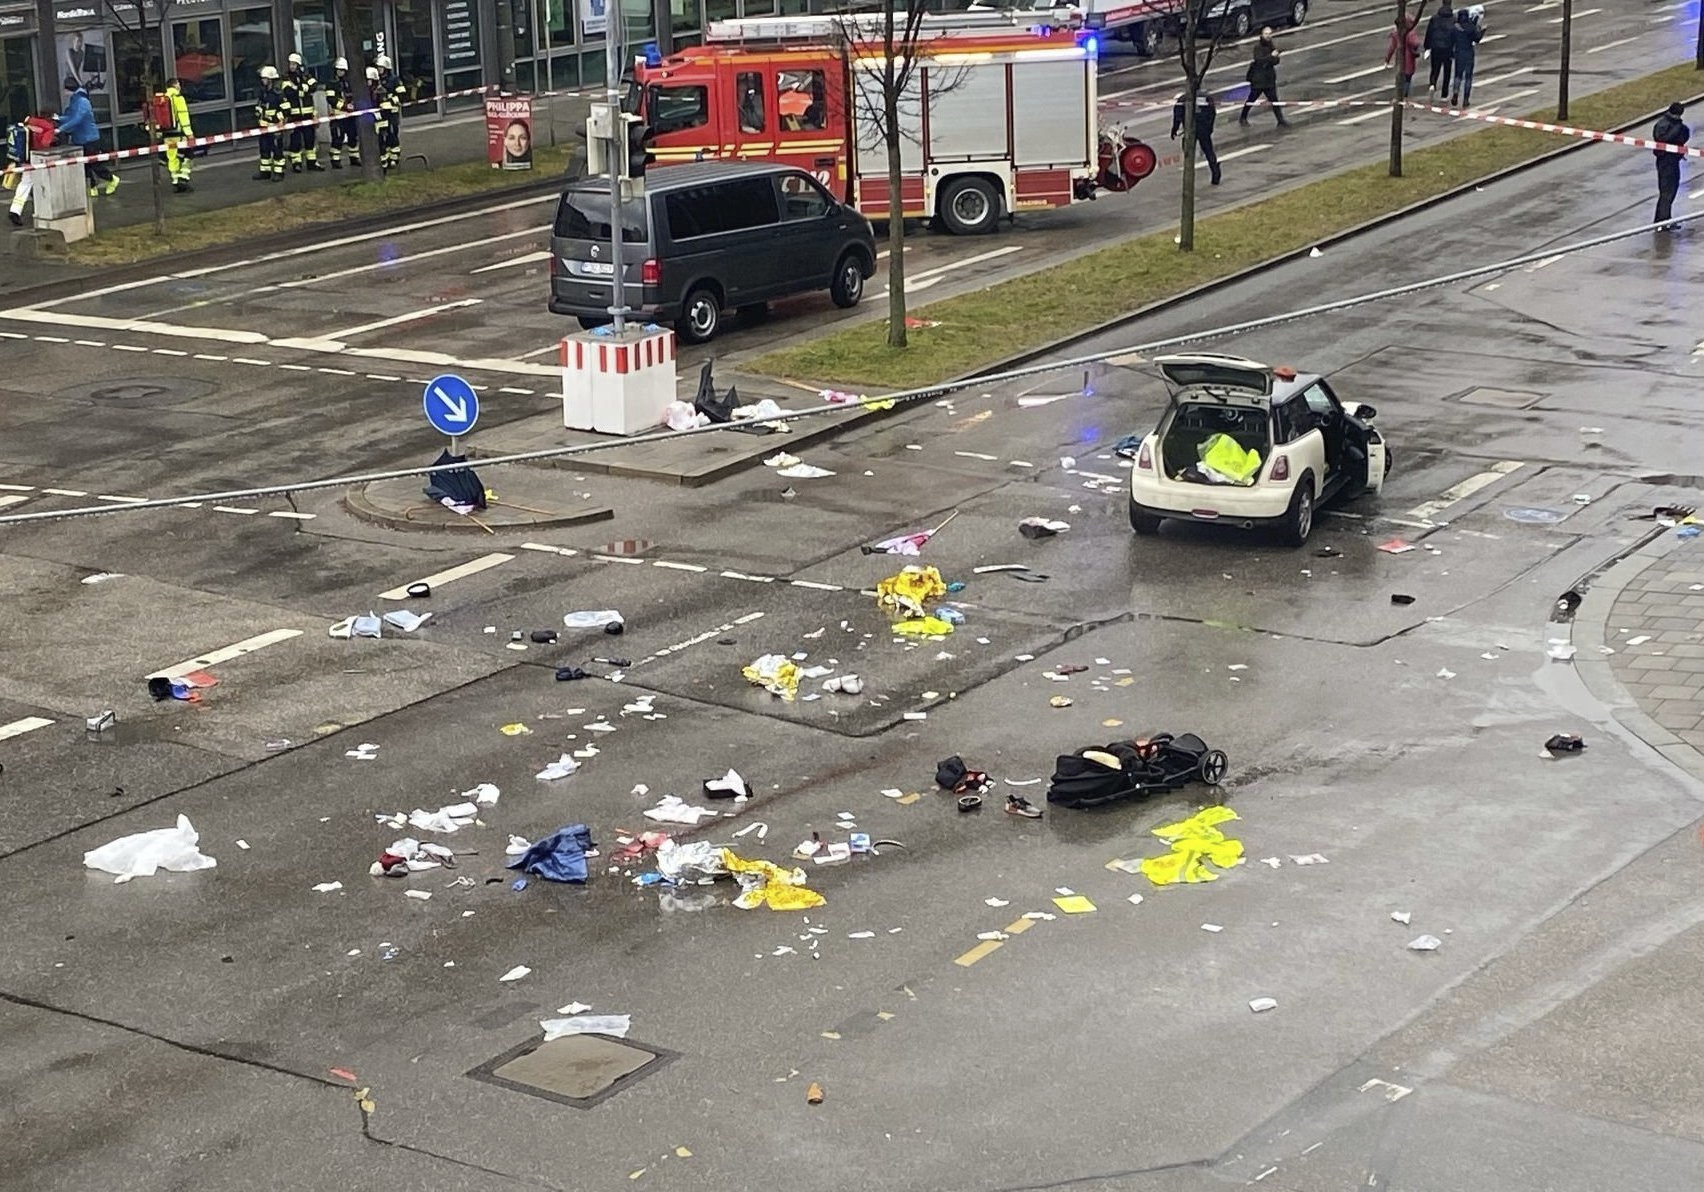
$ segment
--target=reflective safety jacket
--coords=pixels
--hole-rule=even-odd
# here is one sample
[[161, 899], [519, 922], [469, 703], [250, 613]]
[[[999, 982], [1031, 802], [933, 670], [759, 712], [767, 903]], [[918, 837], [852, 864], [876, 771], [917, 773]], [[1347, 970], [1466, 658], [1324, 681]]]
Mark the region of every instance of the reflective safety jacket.
[[181, 137], [192, 137], [193, 135], [188, 105], [179, 87], [169, 85], [164, 93], [169, 103], [171, 122], [170, 127], [161, 129], [162, 135]]
[[261, 127], [270, 127], [284, 122], [287, 117], [287, 111], [283, 96], [278, 88], [264, 83], [256, 101], [256, 119]]

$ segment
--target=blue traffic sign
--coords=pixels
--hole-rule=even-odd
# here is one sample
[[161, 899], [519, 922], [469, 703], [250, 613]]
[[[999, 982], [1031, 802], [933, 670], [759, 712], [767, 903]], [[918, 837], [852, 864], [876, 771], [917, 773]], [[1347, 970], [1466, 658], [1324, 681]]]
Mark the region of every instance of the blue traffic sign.
[[435, 430], [452, 437], [469, 433], [477, 421], [479, 411], [478, 398], [472, 386], [462, 377], [452, 374], [443, 374], [426, 383], [423, 398], [424, 412], [429, 423]]

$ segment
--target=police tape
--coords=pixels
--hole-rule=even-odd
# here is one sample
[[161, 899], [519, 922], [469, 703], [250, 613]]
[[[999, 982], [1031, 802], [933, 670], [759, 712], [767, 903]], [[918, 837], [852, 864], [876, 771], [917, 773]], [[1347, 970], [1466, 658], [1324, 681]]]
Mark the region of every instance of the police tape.
[[[299, 119], [255, 128], [201, 136], [172, 138], [180, 152], [207, 146], [232, 143], [268, 135], [277, 135], [304, 128], [330, 124], [347, 119], [373, 118], [378, 112], [371, 108]], [[164, 153], [167, 139], [163, 138], [158, 144], [70, 157], [59, 157], [51, 160], [8, 165], [7, 170], [19, 173], [93, 163], [125, 160]], [[447, 92], [405, 104], [402, 108], [419, 107], [447, 100], [474, 96], [507, 94], [495, 84]], [[584, 90], [526, 93], [530, 99], [569, 97], [586, 94]]]
[[[1406, 109], [1487, 123], [1494, 125], [1538, 131], [1695, 158], [1704, 156], [1704, 148], [1680, 146], [1647, 138], [1528, 119], [1502, 116], [1488, 111], [1407, 100], [1402, 105]], [[1289, 112], [1312, 109], [1337, 108], [1377, 108], [1389, 110], [1392, 100], [1360, 100], [1338, 99], [1310, 100], [1280, 100], [1275, 105], [1262, 98], [1254, 107], [1273, 107]], [[1176, 101], [1109, 101], [1101, 107], [1136, 111], [1173, 109]], [[1235, 106], [1234, 100], [1226, 106]]]

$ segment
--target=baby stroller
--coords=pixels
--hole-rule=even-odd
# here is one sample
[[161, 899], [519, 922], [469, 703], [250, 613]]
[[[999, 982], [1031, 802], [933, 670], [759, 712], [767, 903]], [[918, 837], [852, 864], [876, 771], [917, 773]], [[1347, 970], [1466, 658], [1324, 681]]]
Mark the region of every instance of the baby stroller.
[[1222, 781], [1229, 767], [1225, 752], [1212, 748], [1191, 732], [1175, 736], [1163, 733], [1131, 741], [1114, 742], [1102, 748], [1087, 748], [1057, 758], [1046, 801], [1065, 808], [1082, 809], [1179, 789], [1197, 780], [1213, 787]]

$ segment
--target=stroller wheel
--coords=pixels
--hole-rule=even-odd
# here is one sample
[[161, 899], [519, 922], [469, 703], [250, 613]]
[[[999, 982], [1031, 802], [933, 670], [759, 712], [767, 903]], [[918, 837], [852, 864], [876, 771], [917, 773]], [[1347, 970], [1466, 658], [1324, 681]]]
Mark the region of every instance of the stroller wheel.
[[1222, 751], [1214, 749], [1209, 751], [1202, 757], [1199, 769], [1202, 780], [1209, 785], [1220, 785], [1228, 769], [1228, 756]]

